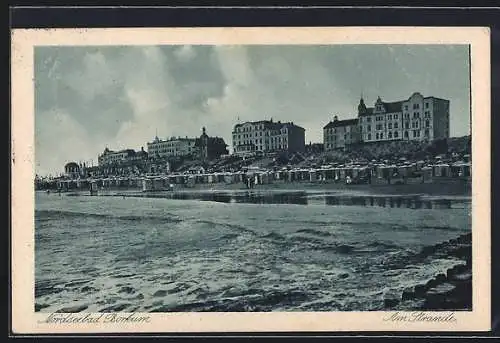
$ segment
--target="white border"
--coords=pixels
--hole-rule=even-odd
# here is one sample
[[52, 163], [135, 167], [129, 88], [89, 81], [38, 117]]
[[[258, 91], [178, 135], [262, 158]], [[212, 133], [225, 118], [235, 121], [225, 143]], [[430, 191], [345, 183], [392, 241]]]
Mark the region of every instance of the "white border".
[[[321, 27], [281, 28], [218, 28], [62, 29], [12, 30], [12, 157], [11, 162], [12, 172], [12, 328], [14, 333], [104, 333], [125, 332], [132, 333], [151, 332], [156, 333], [207, 332], [360, 331], [485, 331], [490, 329], [490, 141], [490, 33], [488, 28], [474, 27], [343, 27], [333, 28]], [[398, 322], [384, 321], [389, 312], [318, 312], [234, 313], [150, 313], [150, 324], [42, 324], [37, 321], [45, 319], [48, 315], [34, 312], [34, 108], [33, 71], [34, 45], [158, 45], [162, 44], [201, 44], [205, 45], [236, 44], [459, 44], [470, 44], [471, 52], [473, 184], [472, 189], [473, 212], [472, 216], [473, 238], [473, 312], [455, 312], [456, 322]]]

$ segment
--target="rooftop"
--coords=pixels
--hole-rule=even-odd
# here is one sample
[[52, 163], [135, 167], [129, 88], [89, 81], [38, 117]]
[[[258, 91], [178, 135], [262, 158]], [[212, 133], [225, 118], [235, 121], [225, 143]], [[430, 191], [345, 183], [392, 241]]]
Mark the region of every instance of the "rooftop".
[[346, 126], [357, 125], [358, 123], [358, 119], [347, 119], [343, 120], [338, 120], [330, 121], [325, 127], [324, 125], [324, 129], [336, 127], [342, 127]]
[[299, 128], [305, 130], [305, 129], [300, 126], [297, 125], [292, 122], [284, 122], [278, 121], [276, 122], [271, 119], [271, 120], [252, 121], [248, 121], [243, 123], [235, 124], [234, 129], [244, 126], [246, 124], [250, 124], [254, 125], [259, 124], [264, 124], [266, 128], [271, 129], [279, 129], [283, 127], [294, 127]]

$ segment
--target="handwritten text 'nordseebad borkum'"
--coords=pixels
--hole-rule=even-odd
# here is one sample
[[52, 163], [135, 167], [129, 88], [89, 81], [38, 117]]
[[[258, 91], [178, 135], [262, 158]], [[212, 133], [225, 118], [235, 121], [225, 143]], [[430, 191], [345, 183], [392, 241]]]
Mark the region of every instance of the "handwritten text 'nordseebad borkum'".
[[89, 313], [85, 314], [65, 313], [52, 313], [44, 320], [40, 321], [40, 323], [55, 324], [65, 324], [104, 323], [150, 323], [150, 316], [138, 314], [125, 314], [107, 313], [95, 314]]

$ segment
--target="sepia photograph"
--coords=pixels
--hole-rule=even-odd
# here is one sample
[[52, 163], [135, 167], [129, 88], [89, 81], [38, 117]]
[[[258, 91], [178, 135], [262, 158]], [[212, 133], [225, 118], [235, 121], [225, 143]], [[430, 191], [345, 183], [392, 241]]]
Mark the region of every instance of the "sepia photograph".
[[32, 142], [32, 174], [33, 228], [25, 231], [32, 243], [32, 310], [44, 324], [147, 324], [156, 313], [334, 313], [378, 312], [381, 321], [447, 324], [477, 309], [476, 271], [483, 280], [487, 274], [476, 267], [476, 236], [475, 185], [478, 159], [473, 125], [490, 118], [474, 106], [473, 45], [466, 41], [435, 42], [319, 41], [303, 42], [213, 42], [209, 39], [181, 42], [96, 43], [92, 38], [80, 44], [33, 44], [32, 49]]

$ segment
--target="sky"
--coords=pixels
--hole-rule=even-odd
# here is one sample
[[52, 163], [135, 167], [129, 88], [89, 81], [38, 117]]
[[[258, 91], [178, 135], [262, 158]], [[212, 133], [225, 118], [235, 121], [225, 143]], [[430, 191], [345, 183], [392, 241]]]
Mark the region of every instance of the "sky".
[[238, 122], [269, 119], [294, 122], [306, 129], [306, 143], [322, 142], [322, 127], [337, 115], [339, 119], [355, 118], [361, 93], [367, 106], [372, 106], [378, 96], [385, 102], [405, 100], [414, 92], [450, 100], [450, 136], [461, 136], [470, 134], [468, 46], [464, 45], [280, 45], [212, 46], [170, 45], [166, 46], [44, 46], [35, 48], [35, 149], [36, 171], [38, 175], [57, 175], [63, 172], [64, 165], [71, 161], [97, 164], [97, 156], [107, 147], [112, 150], [130, 148], [138, 150], [157, 136], [164, 139], [173, 136], [199, 136], [204, 125], [209, 136], [222, 136], [228, 145], [232, 144], [231, 134], [233, 126]]

